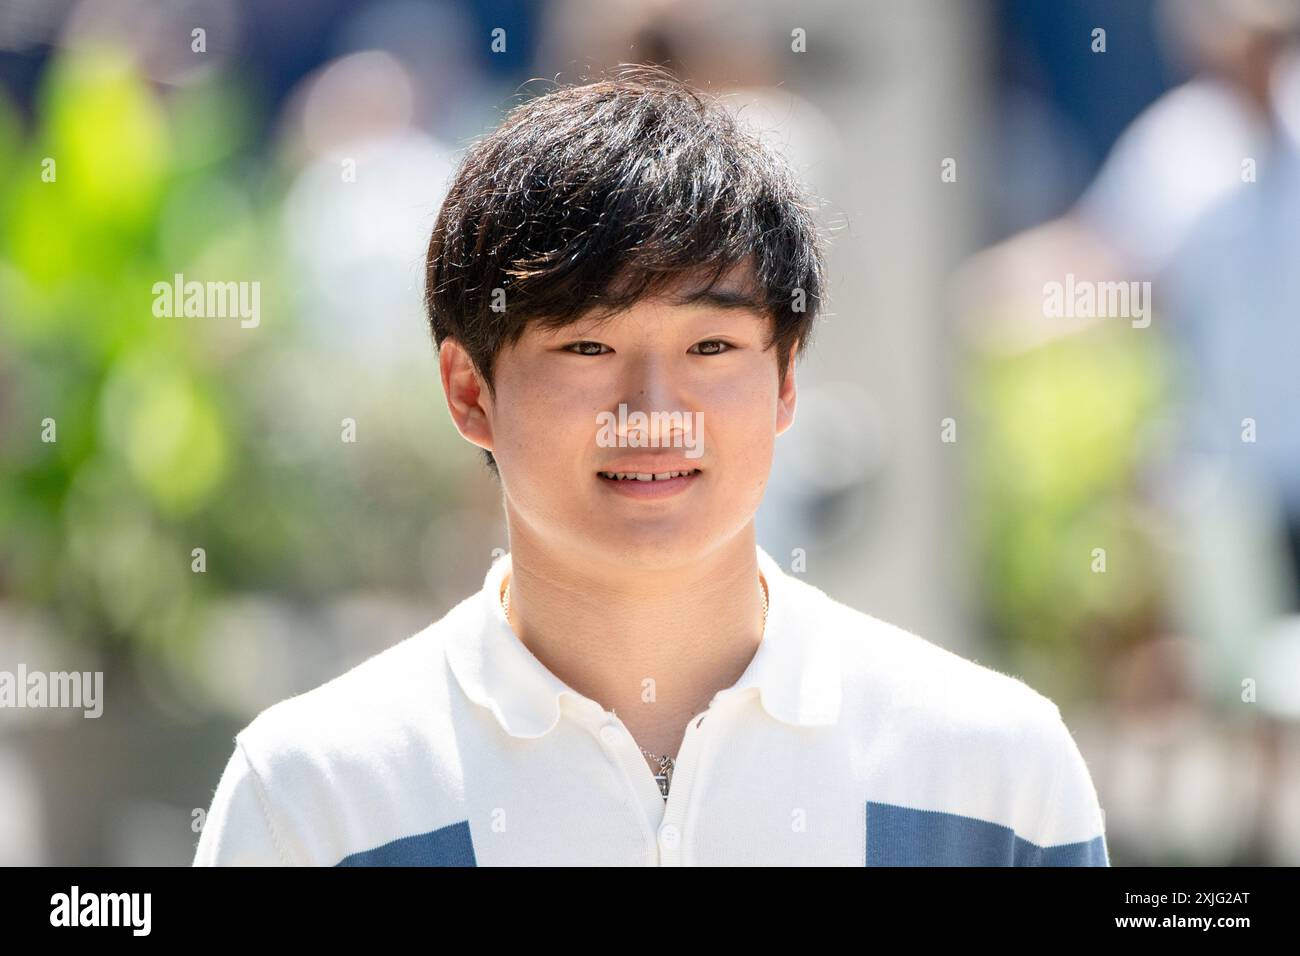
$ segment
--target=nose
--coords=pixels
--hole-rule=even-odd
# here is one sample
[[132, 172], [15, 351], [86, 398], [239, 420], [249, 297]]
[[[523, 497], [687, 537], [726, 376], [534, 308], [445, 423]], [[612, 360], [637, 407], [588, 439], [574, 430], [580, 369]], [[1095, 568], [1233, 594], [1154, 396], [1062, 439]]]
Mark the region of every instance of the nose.
[[679, 374], [661, 357], [645, 356], [629, 367], [625, 388], [619, 404], [626, 404], [628, 417], [627, 432], [640, 431], [644, 443], [652, 446], [677, 445], [685, 440], [684, 423], [689, 420], [689, 408]]

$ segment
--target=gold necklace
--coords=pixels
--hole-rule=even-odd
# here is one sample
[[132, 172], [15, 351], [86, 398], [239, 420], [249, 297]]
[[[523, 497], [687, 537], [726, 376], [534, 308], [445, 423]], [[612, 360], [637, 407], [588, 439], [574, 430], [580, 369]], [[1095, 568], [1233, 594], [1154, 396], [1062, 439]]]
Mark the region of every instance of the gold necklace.
[[[655, 779], [659, 786], [663, 798], [667, 801], [672, 776], [675, 766], [675, 758], [664, 755], [656, 755], [643, 748], [638, 747], [642, 753], [658, 766]], [[768, 612], [768, 591], [766, 582], [760, 571], [759, 576], [760, 587], [762, 594], [762, 606], [763, 626], [765, 631]], [[508, 581], [501, 597], [502, 608], [509, 625], [509, 596], [510, 586]]]

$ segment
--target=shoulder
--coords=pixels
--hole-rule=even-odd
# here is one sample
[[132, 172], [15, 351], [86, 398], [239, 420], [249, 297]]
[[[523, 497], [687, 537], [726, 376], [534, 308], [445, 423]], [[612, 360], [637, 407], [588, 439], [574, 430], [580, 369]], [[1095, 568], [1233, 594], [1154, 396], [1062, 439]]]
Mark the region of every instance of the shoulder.
[[1039, 847], [1093, 840], [1101, 831], [1101, 818], [1095, 790], [1085, 762], [1055, 702], [1017, 677], [960, 655], [901, 627], [843, 605], [814, 588], [804, 596], [819, 630], [832, 634], [839, 653], [844, 705], [842, 721], [868, 766], [889, 767], [880, 788], [894, 804], [940, 810], [1002, 824]]
[[317, 687], [266, 707], [235, 736], [235, 748], [218, 787], [196, 858], [197, 862], [335, 863], [354, 851], [376, 846], [406, 834], [433, 830], [455, 816], [460, 773], [454, 731], [455, 714], [445, 653], [447, 643], [464, 627], [468, 598], [440, 620]]
[[989, 774], [1048, 790], [1072, 741], [1055, 702], [1016, 676], [960, 655], [906, 629], [840, 603], [809, 584], [797, 581], [805, 628], [836, 649], [841, 682], [844, 729], [864, 748], [895, 748], [899, 759], [906, 758], [919, 768], [936, 760], [950, 773], [961, 776]]
[[328, 773], [345, 766], [357, 769], [413, 746], [418, 737], [437, 736], [448, 721], [450, 686], [444, 655], [446, 644], [462, 625], [463, 602], [434, 623], [319, 686], [268, 706], [235, 736], [257, 772], [269, 775], [290, 766], [313, 767]]
[[1055, 703], [1017, 677], [954, 652], [907, 629], [845, 605], [810, 584], [792, 579], [804, 620], [829, 637], [837, 649], [846, 699], [871, 700], [877, 707], [919, 720], [938, 729], [967, 727], [973, 730], [1049, 725], [1061, 719]]

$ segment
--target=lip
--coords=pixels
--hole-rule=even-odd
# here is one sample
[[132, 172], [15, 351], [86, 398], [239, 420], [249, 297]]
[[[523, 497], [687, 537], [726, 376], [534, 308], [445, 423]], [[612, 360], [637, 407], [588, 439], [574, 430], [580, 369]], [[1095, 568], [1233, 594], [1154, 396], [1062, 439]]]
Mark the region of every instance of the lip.
[[[638, 499], [660, 499], [674, 496], [683, 493], [703, 476], [703, 471], [689, 475], [660, 481], [620, 480], [608, 479], [597, 474], [595, 479], [611, 492], [620, 496]], [[681, 471], [695, 468], [691, 465], [681, 466], [655, 464], [652, 470], [648, 468], [642, 469], [623, 467], [601, 469], [608, 472], [627, 473], [632, 472], [653, 474], [668, 471]]]

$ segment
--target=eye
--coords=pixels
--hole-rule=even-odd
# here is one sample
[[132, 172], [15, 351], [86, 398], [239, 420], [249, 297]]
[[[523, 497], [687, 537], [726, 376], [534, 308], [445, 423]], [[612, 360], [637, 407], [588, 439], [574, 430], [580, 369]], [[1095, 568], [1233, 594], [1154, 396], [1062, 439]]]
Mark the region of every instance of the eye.
[[707, 340], [692, 347], [692, 349], [709, 346], [722, 346], [717, 349], [710, 348], [702, 351], [696, 354], [709, 355], [716, 355], [728, 350], [732, 350], [736, 347], [722, 340]]
[[574, 354], [586, 355], [593, 356], [605, 353], [598, 351], [589, 351], [585, 350], [579, 351], [573, 351], [585, 346], [593, 346], [598, 349], [604, 349], [608, 348], [601, 343], [590, 341], [579, 341], [581, 342], [570, 343], [561, 349], [565, 351], [570, 351]]

